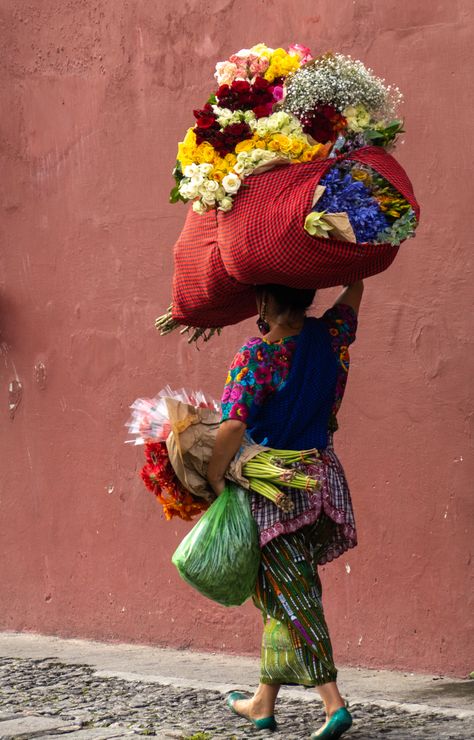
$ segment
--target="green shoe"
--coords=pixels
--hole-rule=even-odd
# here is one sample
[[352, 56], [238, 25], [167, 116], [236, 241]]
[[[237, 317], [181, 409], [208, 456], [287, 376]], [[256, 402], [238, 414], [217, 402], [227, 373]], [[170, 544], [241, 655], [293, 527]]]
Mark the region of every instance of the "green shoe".
[[227, 699], [227, 705], [235, 714], [249, 721], [258, 729], [262, 730], [267, 729], [272, 731], [276, 730], [277, 724], [273, 715], [265, 718], [257, 719], [253, 719], [245, 717], [237, 712], [233, 705], [235, 701], [250, 698], [243, 693], [236, 691], [230, 693]]
[[311, 740], [336, 740], [341, 737], [343, 733], [351, 727], [352, 723], [352, 719], [351, 715], [346, 708], [342, 707], [333, 714], [322, 732], [318, 733], [313, 733], [311, 736]]

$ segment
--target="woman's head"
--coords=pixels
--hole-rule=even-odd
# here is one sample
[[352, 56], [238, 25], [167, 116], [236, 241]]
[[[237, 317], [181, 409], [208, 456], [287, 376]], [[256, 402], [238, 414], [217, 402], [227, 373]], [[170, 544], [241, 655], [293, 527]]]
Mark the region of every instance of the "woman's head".
[[267, 310], [280, 314], [301, 315], [310, 307], [317, 291], [313, 289], [298, 289], [276, 284], [267, 284], [256, 286], [257, 303], [259, 310], [264, 302], [267, 306]]

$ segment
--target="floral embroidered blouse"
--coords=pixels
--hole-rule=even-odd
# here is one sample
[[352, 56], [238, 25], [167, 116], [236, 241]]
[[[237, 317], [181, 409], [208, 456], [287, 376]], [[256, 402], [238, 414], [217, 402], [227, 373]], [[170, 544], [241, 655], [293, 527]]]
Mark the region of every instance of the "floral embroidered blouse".
[[[253, 337], [237, 352], [231, 365], [226, 380], [222, 400], [222, 421], [232, 419], [246, 422], [253, 404], [262, 405], [267, 397], [284, 386], [291, 366], [292, 357], [297, 345], [298, 335], [287, 337], [276, 342], [269, 342], [261, 337]], [[350, 361], [348, 347], [354, 341], [357, 327], [357, 317], [355, 312], [349, 305], [338, 303], [324, 313], [320, 320], [326, 324], [332, 340], [332, 346], [339, 359], [339, 368], [334, 402], [329, 425], [330, 431], [335, 431], [337, 427], [336, 415], [341, 404], [346, 385]]]

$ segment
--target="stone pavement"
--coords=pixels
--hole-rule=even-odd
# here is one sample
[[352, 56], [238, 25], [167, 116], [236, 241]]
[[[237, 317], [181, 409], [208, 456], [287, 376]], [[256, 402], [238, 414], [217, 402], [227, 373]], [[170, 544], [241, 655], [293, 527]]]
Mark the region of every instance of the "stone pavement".
[[[230, 713], [225, 706], [224, 693], [235, 688], [251, 690], [258, 678], [258, 659], [132, 645], [110, 644], [18, 633], [0, 633], [0, 739], [53, 738], [63, 735], [80, 740], [150, 735], [167, 740], [241, 740], [268, 736]], [[464, 740], [474, 737], [474, 681], [348, 668], [340, 670], [340, 685], [354, 716], [354, 726], [344, 737], [355, 740], [390, 738], [398, 740], [425, 738]], [[277, 715], [279, 730], [270, 736], [275, 740], [304, 740], [324, 721], [321, 706], [313, 691], [296, 688], [282, 689]]]

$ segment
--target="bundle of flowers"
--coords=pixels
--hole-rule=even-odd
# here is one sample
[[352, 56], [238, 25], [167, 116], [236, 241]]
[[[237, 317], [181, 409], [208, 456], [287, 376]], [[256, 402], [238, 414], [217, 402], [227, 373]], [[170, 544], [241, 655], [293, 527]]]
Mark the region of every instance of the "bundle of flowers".
[[360, 62], [339, 54], [324, 54], [314, 60], [308, 48], [295, 43], [286, 50], [259, 44], [249, 49], [242, 49], [227, 60], [216, 65], [215, 77], [218, 85], [203, 108], [194, 110], [196, 124], [189, 129], [179, 146], [174, 174], [176, 184], [170, 195], [171, 202], [193, 201], [193, 210], [201, 214], [213, 208], [226, 212], [232, 208], [234, 198], [249, 175], [264, 171], [278, 164], [298, 164], [326, 158], [331, 154], [352, 150], [368, 143], [389, 146], [402, 129], [402, 121], [393, 118], [396, 106], [402, 98], [398, 89], [387, 86]]
[[200, 514], [208, 508], [209, 502], [201, 498], [194, 496], [184, 488], [171, 465], [165, 442], [148, 440], [145, 444], [145, 451], [146, 463], [139, 473], [147, 489], [151, 491], [162, 506], [165, 517], [168, 521], [175, 516], [187, 521]]
[[[219, 404], [201, 393], [189, 393], [184, 390], [174, 391], [168, 387], [152, 399], [137, 399], [132, 406], [132, 418], [126, 423], [133, 438], [132, 443], [145, 446], [146, 462], [139, 474], [148, 489], [152, 491], [163, 508], [166, 520], [176, 516], [187, 521], [206, 510], [215, 497], [207, 484], [206, 472], [221, 418]], [[253, 490], [269, 499], [286, 512], [294, 508], [289, 492], [292, 488], [312, 491], [321, 488], [321, 481], [302, 472], [298, 468], [302, 462], [313, 461], [317, 455], [316, 451], [299, 452], [269, 449], [253, 444], [251, 440], [245, 440], [241, 449], [229, 468], [227, 477], [244, 488]]]
[[389, 182], [373, 169], [357, 162], [343, 161], [332, 167], [320, 181], [311, 213], [305, 218], [305, 229], [311, 235], [326, 238], [333, 236], [353, 242], [362, 243], [399, 245], [403, 241], [413, 236], [417, 225], [417, 220], [413, 207]]

